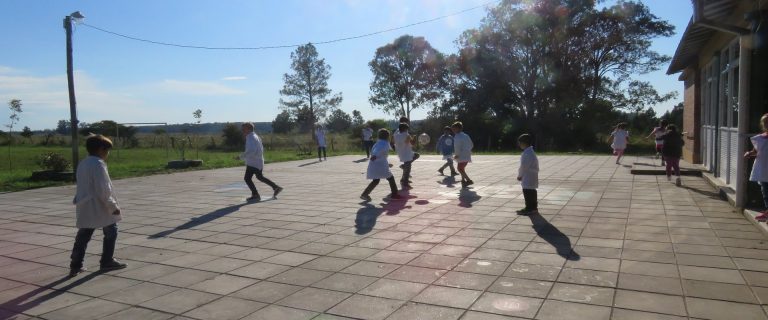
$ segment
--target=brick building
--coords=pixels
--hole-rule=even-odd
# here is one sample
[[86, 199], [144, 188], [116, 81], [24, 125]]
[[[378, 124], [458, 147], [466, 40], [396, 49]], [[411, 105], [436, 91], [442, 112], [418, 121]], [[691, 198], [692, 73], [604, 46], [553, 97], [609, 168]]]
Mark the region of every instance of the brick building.
[[761, 131], [758, 123], [761, 115], [768, 111], [768, 61], [766, 53], [768, 28], [768, 2], [757, 0], [692, 0], [694, 13], [683, 35], [668, 69], [667, 74], [680, 73], [679, 79], [684, 83], [684, 118], [683, 129], [685, 136], [684, 160], [702, 165], [719, 184], [730, 193], [737, 207], [743, 207], [748, 199], [747, 194], [748, 162], [741, 156], [751, 148], [748, 137]]

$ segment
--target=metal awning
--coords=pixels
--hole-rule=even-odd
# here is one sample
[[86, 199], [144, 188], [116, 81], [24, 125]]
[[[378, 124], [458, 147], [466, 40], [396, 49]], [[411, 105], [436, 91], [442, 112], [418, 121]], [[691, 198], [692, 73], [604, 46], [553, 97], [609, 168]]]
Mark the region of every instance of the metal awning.
[[[710, 28], [694, 24], [693, 17], [690, 20], [667, 70], [667, 74], [673, 74], [681, 71], [691, 65], [696, 63], [700, 50], [712, 37], [717, 31]], [[702, 14], [706, 19], [714, 21], [722, 21], [732, 13], [735, 8], [742, 0], [692, 0], [694, 15], [697, 9], [696, 7], [698, 2], [703, 2]]]

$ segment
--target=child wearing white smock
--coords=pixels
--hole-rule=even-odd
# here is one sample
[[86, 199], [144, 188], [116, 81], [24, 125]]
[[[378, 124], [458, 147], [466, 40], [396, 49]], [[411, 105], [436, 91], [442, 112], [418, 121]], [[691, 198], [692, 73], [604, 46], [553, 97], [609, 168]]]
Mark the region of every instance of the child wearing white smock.
[[766, 209], [754, 218], [759, 221], [768, 221], [768, 114], [764, 114], [760, 119], [762, 127], [764, 131], [762, 134], [756, 135], [750, 138], [752, 144], [754, 148], [745, 154], [745, 157], [755, 157], [755, 159], [749, 180], [756, 182], [760, 185], [764, 203]]
[[626, 123], [619, 123], [616, 128], [611, 134], [612, 138], [612, 142], [611, 146], [614, 150], [613, 154], [617, 156], [616, 160], [616, 164], [620, 164], [620, 160], [623, 155], [628, 143], [628, 139], [629, 133], [626, 129]]
[[391, 190], [390, 199], [397, 199], [401, 198], [398, 193], [397, 186], [393, 175], [390, 169], [390, 165], [388, 161], [388, 154], [391, 149], [389, 142], [389, 131], [383, 128], [378, 131], [378, 139], [372, 148], [371, 155], [366, 174], [366, 178], [372, 180], [362, 193], [360, 198], [366, 201], [371, 201], [370, 194], [379, 183], [381, 179], [386, 179], [388, 182]]

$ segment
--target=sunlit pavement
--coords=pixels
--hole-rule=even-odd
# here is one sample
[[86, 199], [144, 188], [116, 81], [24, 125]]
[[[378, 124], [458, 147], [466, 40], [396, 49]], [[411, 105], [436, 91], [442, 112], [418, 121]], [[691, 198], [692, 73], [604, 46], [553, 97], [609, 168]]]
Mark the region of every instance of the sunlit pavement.
[[[768, 319], [762, 306], [768, 299], [768, 242], [758, 230], [717, 196], [701, 177], [683, 177], [683, 187], [677, 187], [663, 176], [630, 175], [631, 157], [618, 166], [611, 156], [540, 156], [540, 216], [519, 216], [514, 212], [523, 206], [522, 192], [515, 180], [519, 156], [477, 156], [467, 169], [475, 184], [464, 191], [456, 181], [435, 172], [441, 163], [437, 156], [424, 156], [413, 164], [413, 188], [404, 200], [386, 202], [388, 188], [384, 180], [372, 194], [374, 201], [364, 205], [358, 197], [365, 186], [366, 162], [355, 156], [331, 157], [325, 163], [309, 160], [266, 165], [265, 175], [286, 189], [276, 200], [267, 200], [272, 190], [257, 182], [264, 202], [245, 203], [248, 191], [242, 180], [244, 168], [190, 172], [114, 181], [124, 212], [115, 256], [130, 265], [127, 269], [108, 273], [88, 272], [71, 279], [65, 278], [74, 237], [73, 187], [48, 188], [0, 195], [0, 319], [298, 319], [661, 319]], [[86, 266], [97, 271], [101, 234], [98, 230], [89, 246]], [[399, 181], [400, 169], [392, 168]]]

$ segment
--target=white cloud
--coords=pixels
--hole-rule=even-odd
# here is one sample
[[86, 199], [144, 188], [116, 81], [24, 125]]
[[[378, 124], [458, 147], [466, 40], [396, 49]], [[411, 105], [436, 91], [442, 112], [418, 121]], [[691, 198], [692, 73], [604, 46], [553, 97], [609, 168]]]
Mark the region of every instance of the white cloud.
[[13, 68], [6, 66], [4, 66], [0, 65], [0, 74], [8, 74], [17, 72], [17, 70]]
[[197, 95], [239, 95], [244, 94], [247, 92], [213, 82], [176, 80], [171, 79], [167, 79], [156, 85], [157, 88], [163, 91], [180, 94]]
[[244, 76], [229, 76], [221, 79], [221, 80], [226, 81], [234, 81], [245, 80], [248, 78]]

